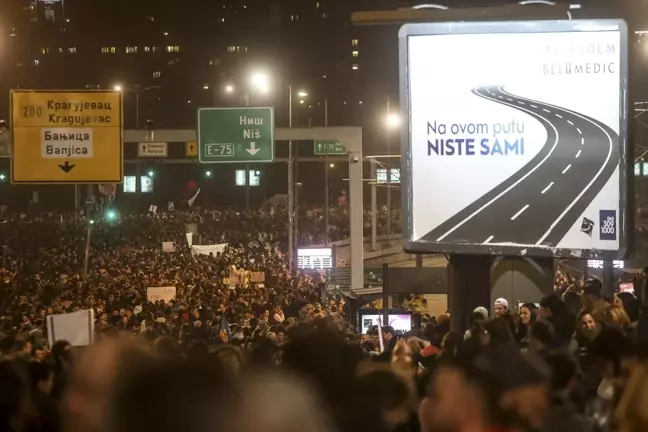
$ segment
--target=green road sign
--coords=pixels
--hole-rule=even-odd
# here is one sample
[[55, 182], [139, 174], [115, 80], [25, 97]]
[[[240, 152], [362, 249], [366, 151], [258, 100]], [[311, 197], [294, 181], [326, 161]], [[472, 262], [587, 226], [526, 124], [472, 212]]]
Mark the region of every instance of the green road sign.
[[272, 162], [274, 158], [274, 113], [272, 107], [240, 108], [204, 108], [198, 110], [197, 132], [198, 142], [198, 155], [200, 163], [230, 163], [253, 162]]
[[314, 140], [314, 155], [344, 155], [348, 154], [348, 150], [343, 144], [336, 140]]

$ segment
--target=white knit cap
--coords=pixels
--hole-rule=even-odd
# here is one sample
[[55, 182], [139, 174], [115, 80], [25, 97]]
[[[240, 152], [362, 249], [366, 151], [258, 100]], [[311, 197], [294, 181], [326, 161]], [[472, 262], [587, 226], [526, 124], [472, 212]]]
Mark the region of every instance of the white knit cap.
[[485, 318], [483, 319], [488, 319], [488, 312], [486, 308], [481, 306], [480, 306], [474, 309], [475, 314], [476, 313], [480, 313]]
[[494, 305], [499, 305], [503, 306], [508, 309], [508, 302], [506, 299], [502, 298], [499, 298], [495, 300]]

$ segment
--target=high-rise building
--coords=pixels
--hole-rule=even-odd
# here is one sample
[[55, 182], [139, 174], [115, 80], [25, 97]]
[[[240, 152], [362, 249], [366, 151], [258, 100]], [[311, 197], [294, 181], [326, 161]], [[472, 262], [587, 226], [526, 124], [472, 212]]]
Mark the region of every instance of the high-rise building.
[[[273, 78], [273, 93], [265, 98], [250, 93], [251, 104], [286, 105], [288, 84], [305, 86], [312, 95], [304, 104], [314, 111], [301, 113], [301, 121], [319, 124], [323, 121], [323, 102], [326, 97], [335, 108], [330, 115], [340, 123], [354, 123], [355, 109], [366, 97], [380, 95], [383, 89], [369, 88], [367, 77], [383, 74], [382, 70], [369, 71], [362, 68], [363, 43], [355, 35], [356, 29], [349, 24], [352, 10], [376, 7], [376, 2], [361, 0], [337, 1], [329, 0], [195, 0], [176, 2], [157, 0], [113, 0], [106, 2], [79, 0], [9, 0], [9, 8], [0, 19], [0, 93], [12, 88], [98, 89], [120, 85], [125, 93], [127, 127], [134, 127], [138, 116], [140, 127], [148, 117], [161, 127], [186, 127], [195, 125], [195, 108], [202, 106], [242, 103], [248, 75], [255, 69], [265, 69]], [[8, 111], [6, 102], [0, 99], [0, 118], [6, 118]], [[238, 90], [230, 94], [222, 91], [228, 84]]]

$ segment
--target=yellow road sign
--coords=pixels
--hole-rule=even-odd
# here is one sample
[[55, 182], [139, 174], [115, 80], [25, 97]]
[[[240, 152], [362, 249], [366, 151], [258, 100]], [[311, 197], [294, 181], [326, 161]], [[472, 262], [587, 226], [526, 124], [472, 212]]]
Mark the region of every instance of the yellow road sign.
[[56, 91], [12, 90], [10, 96], [11, 101], [12, 147], [11, 163], [12, 183], [121, 183], [123, 178], [123, 138], [122, 93], [117, 91]]
[[189, 157], [197, 157], [198, 155], [198, 146], [196, 141], [190, 141], [186, 142], [186, 156]]

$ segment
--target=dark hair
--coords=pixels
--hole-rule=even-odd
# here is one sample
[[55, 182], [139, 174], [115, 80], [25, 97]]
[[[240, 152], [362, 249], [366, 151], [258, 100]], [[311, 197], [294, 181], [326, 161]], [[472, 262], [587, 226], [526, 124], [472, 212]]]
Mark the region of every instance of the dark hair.
[[561, 298], [554, 294], [545, 297], [541, 300], [540, 305], [544, 308], [549, 309], [552, 315], [562, 315], [567, 312], [567, 308], [565, 302]]
[[579, 294], [573, 291], [569, 290], [564, 293], [563, 298], [566, 308], [568, 312], [575, 316], [580, 312], [581, 308], [581, 298]]
[[50, 376], [53, 372], [52, 367], [48, 364], [44, 362], [31, 362], [29, 365], [29, 369], [30, 383], [32, 388], [37, 387], [35, 386], [41, 382], [46, 381], [50, 378]]
[[564, 352], [551, 352], [544, 359], [551, 369], [551, 389], [554, 391], [561, 391], [567, 389], [570, 382], [572, 380], [576, 377], [577, 367], [573, 358]]
[[531, 337], [546, 345], [552, 342], [555, 338], [555, 332], [553, 326], [550, 322], [544, 320], [542, 321], [537, 321], [531, 325]]
[[485, 330], [490, 334], [490, 340], [489, 347], [505, 347], [514, 344], [514, 339], [508, 322], [499, 316], [486, 322], [484, 325]]

